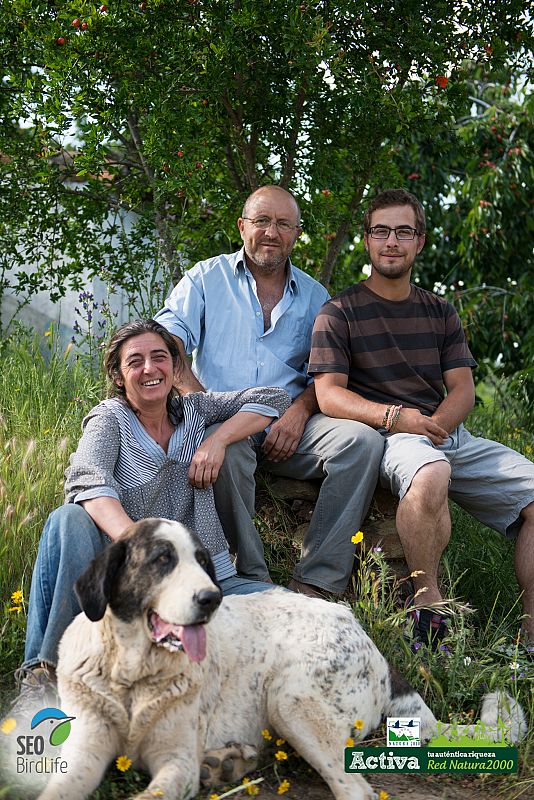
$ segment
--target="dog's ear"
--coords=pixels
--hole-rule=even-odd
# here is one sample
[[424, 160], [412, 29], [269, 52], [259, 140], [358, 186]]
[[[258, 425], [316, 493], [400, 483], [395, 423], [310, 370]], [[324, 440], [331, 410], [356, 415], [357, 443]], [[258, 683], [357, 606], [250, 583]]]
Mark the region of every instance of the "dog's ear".
[[94, 559], [86, 570], [76, 581], [74, 589], [82, 610], [91, 621], [98, 621], [103, 617], [111, 595], [111, 590], [118, 573], [124, 562], [127, 550], [127, 542], [121, 539], [109, 545]]

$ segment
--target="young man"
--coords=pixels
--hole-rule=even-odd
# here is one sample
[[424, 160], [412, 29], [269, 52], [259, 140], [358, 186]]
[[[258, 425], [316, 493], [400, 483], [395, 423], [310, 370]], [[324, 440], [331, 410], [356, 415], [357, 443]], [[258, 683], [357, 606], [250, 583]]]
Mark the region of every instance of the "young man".
[[314, 326], [309, 372], [314, 375], [318, 404], [325, 415], [359, 421], [380, 430], [386, 440], [380, 480], [400, 499], [397, 515], [397, 527], [409, 568], [424, 573], [414, 578], [417, 634], [424, 640], [441, 638], [445, 631], [445, 619], [431, 607], [443, 599], [438, 587], [438, 563], [451, 535], [448, 495], [486, 525], [516, 540], [515, 559], [516, 576], [523, 594], [524, 634], [534, 642], [534, 463], [499, 443], [471, 436], [462, 424], [475, 403], [472, 369], [476, 364], [468, 348], [458, 315], [449, 303], [409, 282], [414, 262], [425, 244], [425, 218], [422, 206], [412, 194], [400, 189], [384, 191], [370, 203], [364, 219], [364, 241], [371, 260], [371, 277], [349, 288], [323, 306]]
[[354, 547], [350, 537], [359, 529], [375, 489], [384, 441], [374, 429], [357, 421], [331, 419], [319, 413], [313, 382], [306, 376], [313, 323], [318, 310], [328, 298], [327, 289], [292, 264], [289, 256], [301, 232], [299, 208], [293, 196], [278, 186], [264, 186], [249, 196], [237, 224], [244, 246], [237, 253], [225, 254], [197, 263], [177, 285], [157, 318], [178, 340], [188, 354], [192, 353], [194, 370], [180, 376], [179, 385], [181, 392], [207, 390], [220, 391], [272, 385], [287, 389], [293, 404], [263, 435], [228, 449], [214, 489], [216, 507], [231, 548], [237, 555], [238, 574], [251, 578], [268, 579], [261, 540], [253, 524], [255, 489], [254, 475], [258, 460], [273, 474], [304, 479], [323, 478], [319, 497], [290, 588], [314, 596], [322, 591], [339, 594], [345, 590], [352, 570]]

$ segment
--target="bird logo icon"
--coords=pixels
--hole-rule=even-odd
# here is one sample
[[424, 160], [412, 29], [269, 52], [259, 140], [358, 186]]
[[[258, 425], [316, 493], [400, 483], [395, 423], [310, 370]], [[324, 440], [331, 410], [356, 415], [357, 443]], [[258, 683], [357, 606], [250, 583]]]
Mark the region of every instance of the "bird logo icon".
[[47, 727], [52, 728], [49, 739], [50, 744], [54, 746], [58, 746], [64, 743], [68, 737], [71, 731], [71, 723], [76, 717], [66, 715], [62, 710], [51, 707], [42, 709], [36, 713], [31, 722], [31, 731], [42, 725], [41, 731]]

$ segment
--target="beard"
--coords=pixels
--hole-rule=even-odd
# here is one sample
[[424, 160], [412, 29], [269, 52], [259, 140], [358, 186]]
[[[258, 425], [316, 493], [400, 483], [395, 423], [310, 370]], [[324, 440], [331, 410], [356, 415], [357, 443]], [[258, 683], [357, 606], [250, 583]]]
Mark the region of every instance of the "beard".
[[247, 251], [246, 253], [247, 261], [255, 266], [265, 275], [270, 275], [280, 270], [281, 267], [285, 267], [287, 260], [287, 254], [280, 251], [268, 252], [264, 253], [256, 251], [252, 257]]
[[372, 267], [374, 271], [384, 278], [394, 280], [402, 277], [411, 272], [413, 266], [413, 262], [407, 263], [405, 259], [401, 262], [383, 265], [378, 258], [376, 261], [372, 261]]

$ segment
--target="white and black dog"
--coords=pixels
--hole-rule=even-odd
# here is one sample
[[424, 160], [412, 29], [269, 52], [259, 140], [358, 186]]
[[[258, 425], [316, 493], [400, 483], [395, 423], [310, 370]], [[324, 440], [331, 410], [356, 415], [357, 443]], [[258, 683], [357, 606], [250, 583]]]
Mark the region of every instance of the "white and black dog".
[[[69, 764], [68, 775], [53, 775], [40, 800], [81, 800], [98, 786], [109, 763], [122, 753], [150, 772], [153, 781], [138, 798], [188, 798], [198, 793], [201, 777], [235, 780], [255, 768], [264, 728], [276, 731], [324, 778], [337, 800], [365, 800], [374, 794], [361, 775], [344, 773], [344, 747], [355, 719], [363, 720], [362, 738], [379, 725], [384, 716], [420, 717], [422, 738], [432, 737], [438, 722], [420, 696], [402, 679], [395, 674], [346, 606], [310, 598], [275, 588], [270, 592], [221, 599], [211, 560], [198, 539], [179, 523], [149, 518], [135, 524], [97, 558], [79, 580], [76, 589], [83, 611], [68, 628], [61, 642], [57, 674], [62, 708], [77, 719], [61, 754]], [[521, 711], [512, 700], [507, 712], [499, 708], [499, 699], [492, 695], [484, 704], [482, 718], [486, 724], [496, 724], [498, 710], [510, 725], [512, 739], [521, 738], [525, 725]]]

